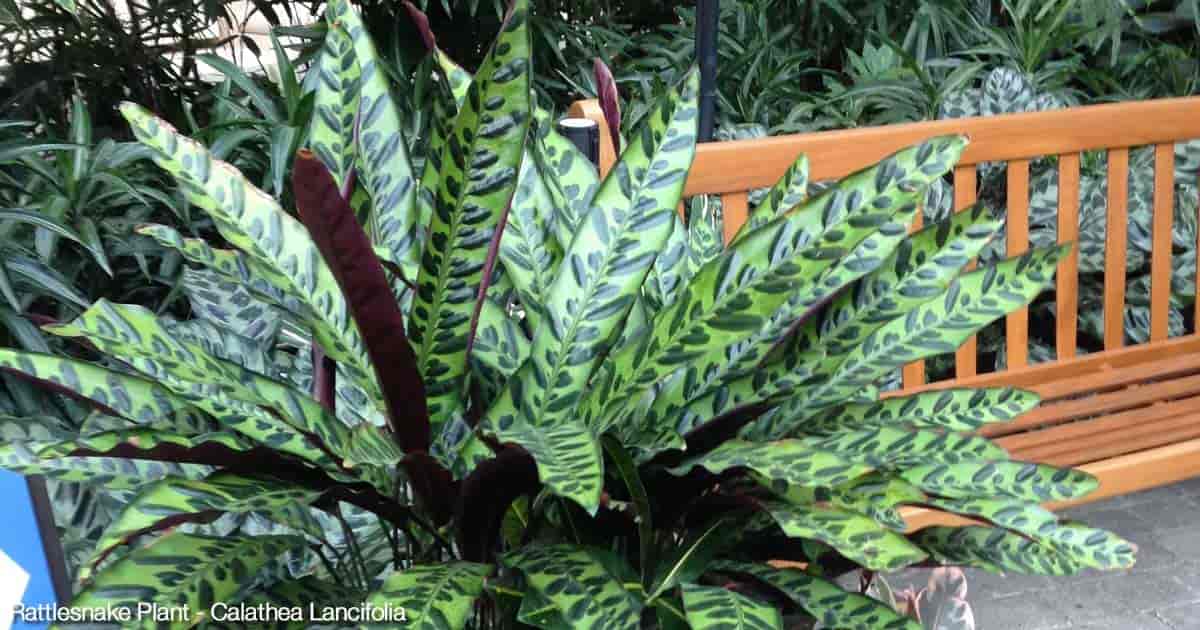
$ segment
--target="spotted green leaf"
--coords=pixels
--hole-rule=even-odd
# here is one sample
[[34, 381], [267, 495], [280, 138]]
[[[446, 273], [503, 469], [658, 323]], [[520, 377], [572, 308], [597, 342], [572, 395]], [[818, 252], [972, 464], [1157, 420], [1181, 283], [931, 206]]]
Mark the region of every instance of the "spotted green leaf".
[[151, 425], [165, 417], [169, 417], [194, 409], [191, 402], [151, 380], [80, 361], [44, 354], [0, 348], [0, 369], [44, 382], [75, 392], [109, 415], [126, 418], [139, 424]]
[[562, 544], [527, 546], [504, 556], [502, 562], [507, 566], [520, 571], [525, 577], [528, 585], [556, 607], [563, 620], [573, 629], [638, 628], [642, 605], [640, 598], [625, 588], [621, 568], [613, 565], [624, 561], [613, 556], [605, 557], [608, 552]]
[[904, 504], [919, 504], [925, 501], [926, 495], [911, 484], [887, 474], [872, 473], [833, 487], [798, 486], [760, 476], [758, 480], [786, 501], [800, 506], [820, 504], [827, 504], [837, 509], [864, 515], [891, 529], [902, 532], [907, 531], [907, 525], [897, 509]]
[[930, 462], [951, 464], [966, 461], [998, 461], [1007, 460], [1008, 456], [1004, 449], [988, 439], [979, 436], [929, 430], [912, 429], [908, 430], [889, 427], [875, 428], [849, 431], [812, 439], [812, 448], [830, 451], [847, 461], [875, 467], [886, 466], [917, 465]]
[[260, 571], [286, 553], [305, 549], [304, 538], [290, 536], [212, 537], [173, 532], [162, 537], [153, 544], [135, 550], [98, 573], [91, 584], [71, 601], [71, 606], [77, 608], [127, 608], [136, 613], [138, 603], [156, 602], [163, 606], [188, 606], [189, 618], [159, 624], [149, 615], [134, 616], [137, 621], [125, 627], [187, 629], [198, 623], [214, 603], [228, 601], [240, 590], [249, 586]]
[[697, 72], [690, 72], [678, 92], [673, 89], [659, 104], [655, 114], [649, 115], [605, 180], [564, 257], [546, 300], [547, 321], [534, 334], [530, 357], [486, 415], [492, 423], [504, 424], [519, 416], [528, 425], [551, 425], [571, 415], [599, 358], [634, 303], [636, 291], [643, 282], [656, 255], [671, 230], [673, 214], [695, 151]]
[[959, 345], [985, 325], [1028, 303], [1050, 283], [1057, 263], [1067, 251], [1067, 245], [1034, 250], [1024, 255], [964, 275], [933, 300], [907, 312], [904, 317], [893, 320], [872, 333], [850, 352], [830, 382], [813, 394], [814, 405], [824, 401], [826, 395], [838, 396], [848, 389], [855, 389], [875, 381], [889, 371], [911, 361], [942, 353], [953, 352]]
[[759, 204], [753, 209], [746, 221], [738, 230], [732, 240], [730, 245], [735, 244], [748, 234], [765, 225], [778, 216], [791, 210], [806, 199], [809, 185], [809, 165], [807, 156], [801, 154], [788, 168]]
[[556, 494], [573, 500], [590, 513], [596, 513], [603, 484], [603, 462], [599, 441], [588, 426], [575, 419], [564, 419], [551, 426], [536, 426], [520, 420], [508, 420], [495, 425], [494, 436], [502, 442], [514, 443], [523, 447], [534, 457], [541, 482]]
[[175, 446], [187, 448], [199, 447], [201, 445], [218, 445], [231, 452], [250, 452], [255, 445], [235, 433], [224, 431], [218, 431], [200, 434], [186, 434], [174, 433], [158, 428], [138, 427], [105, 431], [78, 436], [72, 439], [66, 439], [38, 449], [37, 456], [42, 459], [68, 457], [74, 452], [85, 451], [96, 453], [108, 453], [118, 450], [152, 452], [155, 448]]
[[876, 329], [923, 303], [938, 296], [960, 272], [993, 238], [1001, 227], [1002, 221], [993, 219], [981, 205], [922, 229], [901, 243], [883, 264], [833, 301], [819, 324], [815, 318], [799, 330], [796, 338], [799, 343], [818, 346], [829, 355], [842, 355], [849, 352]]
[[235, 334], [261, 345], [273, 341], [282, 323], [282, 314], [277, 308], [255, 296], [239, 282], [233, 281], [210, 269], [197, 269], [185, 267], [182, 273], [182, 289], [189, 302], [193, 316], [217, 324], [219, 329]]
[[211, 471], [209, 467], [196, 465], [123, 458], [97, 457], [79, 457], [43, 458], [38, 456], [39, 451], [57, 446], [57, 440], [36, 441], [9, 441], [0, 445], [0, 467], [24, 475], [41, 475], [49, 479], [67, 482], [80, 482], [99, 485], [111, 490], [129, 490], [167, 476], [193, 478], [203, 477]]
[[714, 564], [714, 570], [752, 577], [786, 596], [805, 610], [825, 627], [849, 630], [921, 630], [922, 626], [917, 621], [899, 614], [884, 603], [863, 595], [846, 591], [835, 583], [796, 569], [774, 567], [769, 565], [725, 561]]
[[599, 188], [600, 182], [597, 168], [578, 149], [574, 144], [559, 134], [555, 128], [549, 112], [538, 107], [534, 114], [533, 134], [530, 140], [531, 156], [537, 162], [544, 176], [544, 182], [553, 204], [554, 219], [551, 223], [555, 238], [564, 250], [569, 247]]
[[694, 630], [782, 630], [783, 624], [780, 612], [770, 605], [724, 588], [691, 584], [685, 584], [682, 589], [687, 621]]
[[913, 541], [929, 553], [932, 558], [945, 564], [974, 567], [995, 573], [1011, 572], [1032, 575], [1064, 576], [1078, 574], [1085, 566], [1066, 555], [1017, 533], [1000, 528], [981, 526], [960, 527], [931, 527], [920, 530], [912, 536]]
[[328, 356], [345, 364], [356, 382], [378, 400], [379, 392], [359, 334], [336, 282], [304, 226], [282, 210], [274, 200], [253, 186], [234, 168], [213, 158], [200, 144], [177, 133], [173, 127], [134, 104], [125, 103], [120, 108], [138, 139], [153, 150], [155, 161], [178, 180], [189, 200], [209, 214], [223, 238], [263, 266], [274, 270], [284, 292], [294, 296], [307, 306], [313, 317], [307, 322]]
[[886, 528], [868, 517], [843, 511], [812, 505], [802, 506], [776, 501], [764, 502], [764, 507], [777, 525], [789, 537], [814, 539], [830, 545], [843, 555], [864, 567], [873, 570], [886, 571], [895, 570], [923, 560], [928, 555], [902, 535]]
[[804, 486], [831, 486], [841, 484], [869, 472], [870, 467], [845, 460], [833, 452], [820, 448], [810, 440], [782, 440], [774, 442], [757, 443], [731, 439], [710, 452], [692, 459], [671, 471], [682, 476], [697, 465], [717, 474], [735, 468], [749, 469], [769, 480]]
[[554, 213], [553, 201], [550, 197], [541, 168], [528, 151], [521, 165], [520, 175], [508, 215], [504, 233], [500, 242], [499, 257], [518, 294], [531, 330], [537, 330], [543, 320], [544, 301], [562, 257], [562, 251], [551, 229]]
[[[236, 294], [242, 290], [249, 292], [251, 297], [283, 309], [303, 321], [309, 321], [314, 319], [306, 305], [282, 288], [287, 286], [287, 279], [271, 268], [238, 251], [213, 248], [209, 243], [201, 239], [184, 237], [171, 227], [157, 224], [148, 224], [137, 227], [136, 232], [151, 237], [159, 244], [177, 251], [188, 261], [201, 266], [220, 277], [221, 281], [214, 280], [214, 289], [218, 295], [204, 297], [227, 300], [240, 307], [244, 299]], [[224, 309], [216, 319], [223, 319]]]
[[102, 299], [70, 323], [45, 327], [46, 331], [56, 335], [85, 338], [103, 350], [125, 359], [131, 366], [157, 379], [181, 394], [191, 394], [202, 397], [217, 395], [252, 405], [263, 405], [276, 411], [279, 418], [275, 425], [290, 426], [299, 439], [298, 454], [314, 447], [304, 447], [309, 441], [303, 434], [315, 436], [334, 453], [343, 453], [347, 442], [347, 427], [307, 394], [276, 380], [210, 354], [204, 347], [170, 331], [148, 310], [137, 306], [112, 303]]
[[1035, 502], [1042, 502], [1080, 498], [1099, 488], [1099, 481], [1093, 476], [1081, 470], [1062, 468], [1042, 464], [1012, 461], [968, 462], [953, 464], [926, 464], [908, 468], [900, 472], [901, 476], [911, 483], [931, 493], [953, 498], [968, 498], [980, 496], [1007, 497]]
[[377, 606], [396, 606], [404, 608], [408, 618], [405, 626], [423, 630], [457, 630], [464, 628], [475, 601], [483, 592], [484, 580], [493, 568], [489, 565], [463, 562], [449, 562], [435, 565], [414, 565], [389, 576], [379, 590], [368, 597], [368, 602]]
[[[837, 289], [878, 267], [888, 253], [904, 238], [920, 195], [930, 181], [950, 170], [966, 143], [959, 136], [934, 139], [890, 157], [873, 168], [852, 175], [791, 213], [774, 219], [704, 266], [690, 282], [687, 290], [671, 307], [656, 316], [651, 334], [612, 357], [612, 377], [591, 391], [589, 413], [608, 422], [620, 422], [612, 415], [650, 385], [683, 367], [696, 376], [682, 379], [686, 389], [669, 397], [670, 404], [691, 399], [722, 379], [709, 377], [715, 370], [724, 375], [731, 370], [726, 355], [732, 345], [737, 349], [739, 371], [754, 366], [792, 325], [833, 296]], [[817, 226], [808, 216], [819, 207], [823, 222]], [[661, 417], [674, 415], [666, 409]], [[741, 347], [734, 345], [752, 339]]]
[[107, 527], [97, 543], [90, 559], [79, 569], [78, 580], [88, 581], [96, 567], [117, 547], [128, 543], [136, 537], [190, 521], [210, 521], [221, 513], [267, 512], [290, 505], [312, 503], [321, 492], [264, 477], [250, 477], [229, 473], [218, 473], [201, 480], [167, 478], [145, 487], [125, 505], [115, 520]]
[[467, 340], [475, 311], [485, 263], [501, 228], [516, 185], [523, 144], [530, 118], [530, 60], [527, 1], [515, 1], [498, 37], [471, 86], [440, 155], [440, 177], [428, 241], [424, 250], [409, 326], [435, 429], [464, 407], [464, 376], [467, 370]]
[[989, 423], [1004, 422], [1020, 416], [1037, 406], [1039, 398], [1034, 392], [1012, 388], [951, 388], [889, 398], [875, 402], [846, 405], [829, 414], [816, 417], [803, 424], [805, 433], [830, 433], [847, 430], [906, 425], [919, 428], [941, 429], [960, 432], [973, 431]]
[[360, 71], [357, 127], [353, 137], [357, 155], [356, 163], [359, 180], [371, 199], [371, 219], [368, 230], [374, 243], [384, 247], [399, 264], [416, 266], [419, 261], [423, 225], [418, 224], [419, 217], [414, 211], [416, 183], [405, 140], [401, 115], [391, 96], [388, 77], [375, 46], [359, 14], [346, 0], [330, 3], [326, 17], [344, 30], [353, 44], [353, 53]]
[[318, 75], [313, 104], [313, 113], [309, 136], [309, 146], [329, 171], [340, 188], [345, 188], [354, 171], [355, 155], [356, 121], [359, 115], [361, 89], [364, 75], [357, 56], [355, 43], [344, 24], [334, 21], [337, 10], [345, 3], [332, 3], [327, 15], [331, 23], [327, 30], [315, 71]]
[[1109, 532], [1072, 523], [1061, 523], [1056, 515], [1037, 505], [1013, 499], [971, 498], [958, 499], [930, 497], [926, 503], [940, 510], [970, 516], [1026, 535], [1047, 547], [1059, 551], [1084, 566], [1100, 570], [1127, 569], [1133, 565], [1136, 546]]

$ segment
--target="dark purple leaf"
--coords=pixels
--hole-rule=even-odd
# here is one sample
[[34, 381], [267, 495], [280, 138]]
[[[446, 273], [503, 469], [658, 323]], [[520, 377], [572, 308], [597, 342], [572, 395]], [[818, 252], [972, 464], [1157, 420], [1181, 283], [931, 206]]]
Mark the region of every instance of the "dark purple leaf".
[[621, 118], [618, 89], [612, 73], [608, 66], [597, 57], [594, 61], [594, 72], [599, 102], [602, 111], [610, 134], [615, 154], [619, 155], [621, 150], [620, 141]]
[[512, 502], [522, 495], [534, 493], [540, 487], [535, 461], [525, 450], [518, 447], [510, 447], [503, 450], [494, 458], [481, 463], [463, 480], [456, 513], [456, 520], [458, 524], [457, 541], [463, 560], [479, 562], [488, 561], [494, 552], [499, 539], [502, 519]]
[[417, 28], [425, 46], [430, 53], [437, 49], [436, 39], [430, 27], [429, 21], [427, 16], [411, 2], [405, 1], [403, 4]]
[[401, 448], [407, 453], [428, 450], [431, 432], [424, 386], [418, 370], [415, 355], [407, 338], [402, 314], [394, 297], [382, 266], [375, 255], [370, 241], [329, 172], [311, 152], [303, 150], [298, 153], [293, 172], [293, 187], [298, 212], [346, 298], [351, 315], [358, 327], [377, 376], [387, 408], [389, 425]]

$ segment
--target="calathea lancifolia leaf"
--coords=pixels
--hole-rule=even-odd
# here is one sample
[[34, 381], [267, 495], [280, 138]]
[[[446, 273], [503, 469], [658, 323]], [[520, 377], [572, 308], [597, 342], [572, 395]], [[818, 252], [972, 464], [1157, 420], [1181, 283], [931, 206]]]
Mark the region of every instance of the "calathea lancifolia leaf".
[[519, 179], [507, 218], [504, 235], [500, 242], [499, 257], [518, 294], [530, 330], [537, 330], [543, 320], [544, 301], [562, 257], [561, 247], [551, 231], [554, 209], [541, 167], [532, 156], [532, 150], [527, 149], [521, 168]]
[[276, 271], [239, 251], [214, 248], [204, 240], [184, 237], [171, 227], [157, 224], [148, 224], [137, 227], [135, 232], [151, 237], [159, 244], [177, 251], [185, 259], [217, 275], [228, 283], [250, 293], [253, 297], [280, 308], [292, 315], [299, 321], [308, 322], [316, 319], [307, 305], [296, 297], [287, 293], [288, 280]]
[[530, 114], [528, 7], [525, 0], [517, 0], [509, 12], [497, 40], [484, 61], [440, 152], [439, 181], [430, 233], [425, 246], [412, 309], [410, 329], [427, 392], [432, 423], [437, 428], [465, 407], [464, 388], [469, 340], [477, 314], [484, 269], [501, 230], [516, 183]]
[[[966, 144], [962, 137], [941, 137], [893, 155], [876, 166], [850, 176], [831, 189], [750, 234], [698, 272], [683, 295], [669, 309], [657, 315], [652, 334], [612, 358], [614, 375], [590, 391], [588, 413], [595, 421], [619, 422], [620, 409], [647, 387], [683, 367], [698, 376], [682, 379], [687, 389], [657, 405], [679, 404], [703, 393], [710, 386], [709, 371], [725, 367], [724, 349], [767, 329], [761, 341], [742, 350], [762, 357], [776, 340], [770, 331], [799, 318], [833, 296], [840, 286], [875, 268], [904, 234], [907, 222], [925, 185], [950, 169]], [[866, 239], [879, 240], [881, 249], [857, 248]], [[771, 318], [775, 310], [786, 304], [786, 317]], [[819, 207], [821, 222], [812, 220]], [[826, 284], [825, 270], [833, 274]], [[841, 260], [854, 251], [852, 259]]]
[[[589, 375], [634, 303], [637, 292], [671, 227], [671, 219], [695, 151], [697, 73], [692, 71], [681, 86], [682, 92], [672, 91], [648, 117], [642, 132], [637, 134], [606, 179], [564, 258], [546, 301], [546, 321], [535, 333], [529, 360], [516, 373], [487, 413], [488, 428], [501, 440], [524, 444], [538, 460], [539, 470], [550, 472], [540, 455], [551, 455], [553, 446], [541, 435], [535, 449], [521, 442], [521, 438], [543, 434], [542, 427], [551, 428], [561, 445], [570, 445], [575, 452], [554, 454], [555, 470], [568, 462], [577, 474], [569, 478], [558, 475], [542, 481], [557, 493], [574, 499], [590, 512], [595, 512], [602, 482], [602, 461], [590, 429], [576, 437], [568, 435], [567, 426], [578, 430], [586, 425], [571, 416]], [[584, 449], [581, 440], [590, 440], [592, 445]]]
[[791, 485], [758, 477], [759, 482], [790, 503], [801, 506], [808, 505], [827, 504], [837, 509], [867, 516], [890, 529], [902, 532], [907, 531], [907, 525], [897, 508], [904, 504], [921, 504], [927, 496], [914, 486], [887, 473], [872, 473], [833, 487], [803, 486]]
[[387, 407], [389, 426], [404, 451], [428, 451], [431, 436], [428, 410], [425, 401], [425, 388], [417, 368], [416, 357], [405, 333], [403, 316], [394, 298], [382, 266], [372, 252], [370, 240], [356, 219], [326, 168], [307, 151], [297, 154], [293, 169], [293, 187], [298, 212], [342, 291], [351, 314], [362, 337]]
[[934, 559], [944, 564], [973, 567], [996, 573], [1014, 572], [1029, 575], [1063, 576], [1076, 574], [1084, 569], [1084, 565], [1066, 555], [1022, 535], [1002, 528], [979, 526], [960, 527], [933, 527], [925, 528], [913, 534], [912, 539]]
[[727, 561], [714, 563], [713, 570], [731, 574], [750, 576], [786, 596], [826, 627], [850, 630], [921, 630], [922, 626], [915, 620], [899, 614], [884, 603], [867, 596], [847, 591], [836, 583], [797, 569], [774, 567], [770, 565]]
[[124, 505], [119, 516], [107, 527], [97, 543], [90, 559], [79, 569], [78, 580], [88, 582], [94, 569], [118, 546], [129, 543], [135, 537], [156, 532], [188, 522], [209, 522], [223, 513], [263, 512], [299, 503], [304, 504], [311, 503], [321, 492], [265, 477], [250, 477], [229, 473], [218, 473], [201, 480], [168, 478], [145, 487], [128, 503]]
[[67, 457], [89, 453], [106, 453], [120, 450], [127, 453], [148, 452], [156, 449], [175, 450], [170, 447], [196, 448], [206, 445], [218, 445], [232, 453], [250, 453], [256, 445], [231, 431], [216, 431], [192, 435], [167, 431], [159, 428], [139, 427], [106, 431], [78, 436], [72, 439], [66, 439], [38, 449], [36, 453], [39, 458], [52, 458]]
[[725, 588], [692, 584], [684, 584], [683, 589], [683, 601], [688, 623], [693, 630], [780, 630], [784, 627], [780, 612], [771, 605]]
[[804, 433], [817, 434], [874, 427], [906, 425], [921, 428], [943, 429], [949, 431], [973, 431], [987, 424], [1007, 421], [1020, 416], [1037, 406], [1040, 398], [1033, 392], [1010, 388], [952, 388], [894, 397], [870, 403], [850, 404], [805, 422], [803, 426]]
[[[738, 283], [731, 279], [741, 275], [750, 275], [752, 267], [739, 269], [736, 264], [724, 270], [725, 277], [716, 284], [724, 288], [708, 309], [696, 308], [690, 312], [696, 319], [668, 337], [674, 338], [675, 351], [659, 353], [662, 375], [674, 364], [682, 368], [684, 376], [675, 379], [655, 401], [643, 423], [653, 426], [674, 415], [678, 404], [738, 376], [753, 372], [789, 332], [835, 296], [835, 291], [877, 267], [885, 254], [902, 240], [917, 209], [914, 203], [895, 210], [884, 210], [874, 217], [860, 215], [861, 224], [830, 231], [834, 238], [821, 237], [797, 256], [802, 262], [795, 265], [787, 262], [769, 265], [758, 278]], [[713, 260], [694, 278], [692, 283], [712, 281]], [[828, 258], [805, 256], [814, 252], [840, 253]], [[761, 235], [751, 235], [744, 242], [747, 246], [756, 243]], [[770, 315], [766, 317], [755, 315], [753, 309], [760, 308]], [[696, 301], [691, 292], [685, 298], [702, 305], [704, 297]], [[779, 291], [779, 286], [791, 286], [795, 292]], [[651, 371], [645, 371], [646, 379], [657, 378]], [[708, 346], [695, 343], [701, 339], [708, 339]], [[780, 247], [785, 257], [792, 252]]]
[[[216, 537], [187, 534], [176, 531], [162, 537], [153, 544], [137, 549], [101, 571], [90, 585], [72, 600], [71, 606], [77, 608], [126, 608], [135, 613], [140, 603], [157, 602], [187, 607], [191, 618], [173, 621], [171, 628], [188, 628], [200, 622], [214, 603], [228, 601], [242, 589], [250, 586], [262, 570], [290, 552], [304, 550], [307, 544], [303, 538], [295, 536]], [[149, 615], [134, 616], [136, 628], [156, 628], [158, 622]]]
[[1133, 565], [1136, 546], [1109, 532], [1072, 523], [1061, 523], [1056, 515], [1036, 504], [1008, 498], [988, 498], [976, 497], [965, 499], [929, 497], [927, 505], [945, 511], [964, 515], [1023, 534], [1087, 567], [1101, 570], [1126, 569]]
[[363, 75], [355, 49], [355, 43], [342, 24], [334, 21], [336, 8], [344, 3], [331, 3], [327, 16], [330, 21], [316, 68], [318, 76], [313, 104], [313, 113], [309, 136], [309, 146], [331, 173], [339, 189], [350, 190], [354, 183], [356, 122], [359, 116], [361, 87]]
[[373, 243], [385, 247], [397, 262], [417, 266], [422, 233], [414, 208], [416, 188], [415, 176], [408, 154], [400, 113], [391, 96], [387, 73], [370, 36], [358, 13], [347, 0], [341, 0], [328, 4], [327, 19], [341, 26], [349, 37], [360, 73], [357, 126], [354, 137], [358, 180], [372, 200], [369, 230]]
[[302, 224], [288, 214], [271, 198], [253, 186], [234, 168], [213, 158], [200, 144], [177, 133], [174, 128], [134, 104], [125, 103], [120, 108], [138, 139], [153, 150], [155, 161], [178, 180], [189, 200], [209, 214], [223, 237], [262, 265], [273, 269], [285, 292], [294, 295], [307, 305], [312, 317], [307, 323], [328, 356], [342, 363], [358, 384], [382, 405], [363, 344], [335, 280]]
[[806, 486], [835, 486], [865, 474], [871, 470], [868, 466], [845, 460], [834, 453], [820, 448], [811, 440], [782, 440], [774, 442], [756, 443], [737, 440], [730, 440], [710, 452], [689, 460], [671, 471], [681, 476], [697, 465], [717, 474], [733, 468], [746, 468], [768, 479]]
[[583, 548], [565, 544], [552, 545], [531, 545], [505, 555], [501, 560], [505, 565], [523, 573], [530, 588], [537, 590], [544, 598], [556, 606], [563, 619], [571, 628], [600, 630], [607, 628], [636, 628], [643, 604], [638, 597], [623, 586], [627, 576], [613, 573], [616, 565], [630, 572], [622, 559], [614, 557], [604, 558], [608, 551]]
[[583, 218], [587, 215], [600, 184], [597, 168], [578, 149], [574, 144], [560, 135], [555, 128], [549, 112], [539, 108], [534, 113], [533, 133], [529, 143], [531, 157], [536, 160], [545, 176], [544, 182], [553, 201], [554, 218], [551, 222], [556, 240], [564, 250], [570, 246]]
[[1012, 461], [991, 462], [966, 462], [954, 464], [928, 464], [907, 468], [899, 473], [903, 478], [929, 492], [951, 498], [969, 498], [976, 496], [1009, 497], [1038, 503], [1050, 501], [1078, 499], [1099, 488], [1099, 480], [1084, 471], [1035, 463]]
[[[746, 221], [738, 230], [729, 244], [735, 244], [751, 232], [761, 227], [783, 213], [789, 211], [806, 199], [808, 192], [808, 176], [809, 166], [807, 156], [801, 153], [770, 190], [764, 200], [753, 209]], [[819, 215], [814, 215], [813, 220], [820, 221]]]
[[866, 276], [834, 301], [819, 322], [815, 319], [798, 332], [794, 352], [819, 346], [822, 352], [841, 357], [865, 339], [870, 332], [920, 304], [937, 297], [998, 232], [1003, 223], [993, 219], [985, 208], [976, 206], [922, 230], [903, 242], [876, 271]]
[[848, 558], [868, 569], [882, 571], [895, 570], [923, 560], [928, 554], [901, 535], [882, 526], [868, 517], [844, 511], [814, 506], [798, 506], [783, 502], [768, 502], [763, 505], [770, 517], [788, 537], [816, 539], [829, 545]]
[[1057, 246], [1033, 250], [1021, 256], [963, 275], [938, 296], [872, 332], [845, 357], [830, 380], [796, 403], [793, 408], [814, 408], [846, 396], [847, 392], [876, 381], [889, 371], [911, 361], [953, 351], [982, 327], [1029, 302], [1051, 282], [1056, 265], [1070, 246]]
[[93, 484], [112, 490], [123, 490], [132, 489], [167, 476], [186, 478], [200, 478], [212, 471], [209, 466], [145, 460], [123, 456], [106, 457], [93, 455], [52, 458], [39, 456], [39, 452], [58, 447], [59, 442], [52, 440], [12, 440], [0, 445], [0, 467], [23, 475], [40, 475], [52, 480]]
[[44, 354], [0, 348], [0, 370], [46, 385], [56, 390], [67, 390], [107, 414], [126, 418], [139, 424], [151, 424], [163, 417], [173, 416], [177, 413], [193, 409], [191, 402], [153, 381], [81, 361]]
[[148, 310], [137, 306], [112, 303], [102, 299], [70, 323], [47, 326], [43, 329], [54, 335], [84, 338], [112, 355], [123, 357], [134, 368], [158, 379], [179, 394], [200, 398], [194, 404], [199, 407], [214, 402], [217, 396], [252, 405], [262, 405], [277, 411], [279, 419], [271, 424], [290, 426], [297, 431], [317, 437], [322, 445], [337, 454], [343, 449], [347, 439], [347, 427], [305, 393], [265, 375], [251, 371], [235, 363], [215, 357], [199, 345], [171, 332]]
[[404, 608], [407, 619], [403, 625], [423, 630], [451, 630], [463, 628], [472, 610], [474, 602], [483, 592], [484, 580], [493, 568], [489, 565], [464, 562], [448, 562], [434, 565], [414, 565], [389, 576], [378, 591], [370, 595], [368, 602], [380, 607], [388, 606]]

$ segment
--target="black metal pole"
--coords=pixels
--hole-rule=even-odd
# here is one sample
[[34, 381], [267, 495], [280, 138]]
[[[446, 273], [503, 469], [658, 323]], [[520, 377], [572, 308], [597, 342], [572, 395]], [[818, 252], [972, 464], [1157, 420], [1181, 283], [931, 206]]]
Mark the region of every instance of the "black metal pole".
[[30, 475], [25, 478], [33, 507], [52, 584], [58, 602], [64, 604], [73, 600], [73, 592], [63, 549], [54, 518], [52, 505], [44, 478], [39, 475]]
[[719, 0], [697, 0], [696, 17], [696, 57], [700, 72], [699, 117], [698, 141], [705, 142], [712, 140], [715, 121], [716, 91], [715, 84], [718, 58], [717, 39], [719, 16]]
[[564, 118], [558, 122], [558, 132], [572, 142], [583, 154], [586, 158], [596, 166], [599, 162], [599, 125], [594, 121], [587, 118]]

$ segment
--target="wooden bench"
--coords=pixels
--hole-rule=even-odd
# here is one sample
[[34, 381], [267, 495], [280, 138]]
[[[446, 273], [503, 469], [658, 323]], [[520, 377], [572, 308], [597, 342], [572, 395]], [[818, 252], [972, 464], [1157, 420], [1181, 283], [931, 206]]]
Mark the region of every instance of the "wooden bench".
[[[1174, 142], [1200, 138], [1200, 101], [1200, 97], [1101, 105], [1046, 112], [927, 122], [704, 144], [699, 147], [684, 193], [721, 195], [727, 240], [747, 218], [749, 190], [771, 186], [800, 153], [808, 155], [811, 182], [839, 178], [870, 165], [900, 149], [937, 135], [964, 134], [972, 140], [953, 174], [955, 210], [965, 209], [977, 200], [977, 165], [986, 162], [1007, 162], [1007, 252], [1011, 255], [1027, 251], [1029, 232], [1029, 170], [1032, 159], [1058, 155], [1059, 185], [1058, 239], [1063, 243], [1077, 240], [1081, 151], [1107, 150], [1109, 178], [1103, 300], [1103, 351], [1077, 357], [1078, 259], [1076, 252], [1061, 263], [1056, 280], [1056, 361], [1029, 366], [1027, 308], [1009, 315], [1005, 323], [1006, 371], [977, 374], [977, 346], [973, 338], [956, 351], [954, 379], [926, 384], [924, 365], [917, 362], [904, 368], [902, 393], [954, 386], [1019, 386], [1041, 394], [1044, 405], [1017, 420], [984, 430], [1017, 459], [1077, 467], [1096, 475], [1102, 484], [1086, 501], [1128, 493], [1200, 475], [1200, 334], [1168, 338], [1174, 186]], [[1152, 229], [1150, 342], [1125, 348], [1123, 325], [1126, 279], [1128, 168], [1130, 147], [1154, 146], [1154, 189]], [[596, 120], [601, 126], [601, 171], [606, 171], [614, 161], [613, 148], [597, 102], [581, 101], [572, 106], [570, 114]], [[918, 510], [905, 515], [914, 529], [932, 523], [931, 513]], [[1200, 302], [1194, 304], [1200, 322]]]

